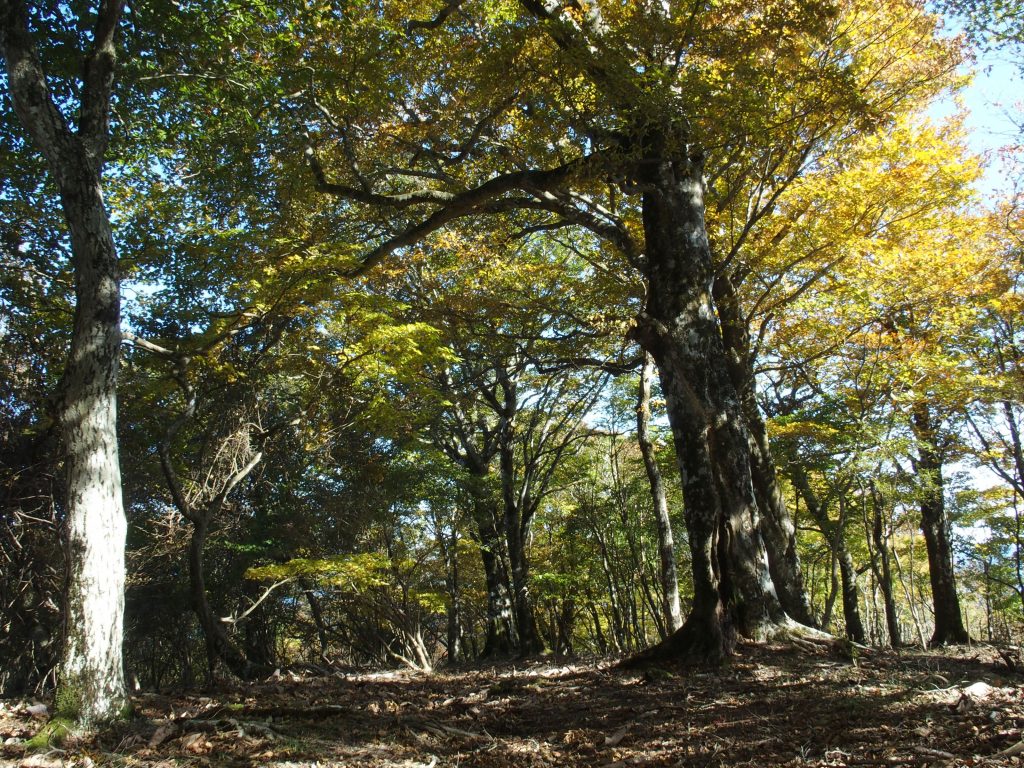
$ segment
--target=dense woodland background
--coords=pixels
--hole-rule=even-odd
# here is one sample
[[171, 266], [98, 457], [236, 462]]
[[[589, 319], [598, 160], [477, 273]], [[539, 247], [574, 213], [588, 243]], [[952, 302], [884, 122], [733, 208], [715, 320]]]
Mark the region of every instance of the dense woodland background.
[[[671, 162], [702, 181], [714, 335], [750, 454], [736, 484], [753, 489], [776, 590], [787, 590], [776, 555], [799, 567], [796, 594], [780, 596], [790, 617], [869, 646], [975, 641], [1019, 644], [1024, 621], [1024, 430], [1022, 220], [1011, 136], [998, 193], [978, 191], [985, 159], [971, 154], [960, 113], [938, 120], [936, 104], [966, 84], [972, 51], [996, 48], [1019, 61], [1020, 8], [968, 3], [939, 11], [911, 1], [709, 2], [249, 2], [31, 3], [5, 2], [0, 165], [0, 694], [44, 693], [54, 686], [64, 644], [68, 569], [81, 550], [69, 542], [68, 363], [75, 313], [89, 297], [67, 222], [86, 195], [74, 179], [100, 179], [121, 281], [117, 440], [127, 532], [123, 662], [131, 684], [147, 691], [269, 675], [277, 668], [415, 667], [530, 655], [632, 654], [672, 635], [695, 606], [694, 571], [694, 536], [701, 530], [683, 436], [671, 408], [682, 396], [658, 383], [673, 355], [652, 314], [666, 271], [655, 265], [655, 165]], [[49, 153], [11, 102], [19, 46], [29, 38], [66, 143]], [[104, 39], [118, 51], [113, 81], [102, 67]]]

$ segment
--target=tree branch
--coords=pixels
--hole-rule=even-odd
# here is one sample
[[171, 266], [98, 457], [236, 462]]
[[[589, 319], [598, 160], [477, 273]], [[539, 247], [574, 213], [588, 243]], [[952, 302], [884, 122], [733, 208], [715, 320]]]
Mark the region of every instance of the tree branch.
[[93, 44], [84, 62], [83, 85], [78, 131], [94, 168], [98, 172], [102, 168], [104, 155], [109, 138], [110, 102], [113, 87], [116, 52], [114, 43], [125, 0], [101, 0], [94, 29]]
[[8, 78], [8, 86], [16, 114], [47, 161], [58, 184], [62, 186], [79, 155], [78, 144], [63, 115], [53, 102], [39, 56], [29, 28], [28, 7], [20, 0], [0, 0], [0, 50], [5, 62]]

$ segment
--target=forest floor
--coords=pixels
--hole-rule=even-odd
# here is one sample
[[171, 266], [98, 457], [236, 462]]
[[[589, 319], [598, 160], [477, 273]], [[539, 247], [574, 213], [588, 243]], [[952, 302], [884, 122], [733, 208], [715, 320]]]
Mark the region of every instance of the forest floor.
[[587, 766], [619, 768], [630, 766], [989, 766], [1024, 765], [1024, 676], [992, 648], [864, 653], [852, 661], [825, 652], [775, 645], [743, 647], [732, 662], [719, 671], [687, 669], [617, 670], [609, 660], [560, 664], [548, 661], [440, 671], [429, 675], [409, 672], [304, 676], [287, 673], [265, 681], [208, 693], [142, 694], [135, 697], [137, 719], [99, 734], [95, 739], [36, 753], [26, 752], [22, 741], [40, 728], [44, 715], [29, 702], [0, 701], [0, 765], [39, 768], [111, 766], [130, 768], [214, 767], [319, 768], [346, 766], [401, 768]]

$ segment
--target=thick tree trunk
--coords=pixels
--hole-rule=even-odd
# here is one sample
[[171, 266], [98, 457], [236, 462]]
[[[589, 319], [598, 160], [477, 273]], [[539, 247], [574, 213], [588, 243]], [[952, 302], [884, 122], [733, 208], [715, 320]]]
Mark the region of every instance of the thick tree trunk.
[[751, 475], [760, 514], [760, 530], [766, 547], [771, 575], [781, 603], [789, 616], [799, 622], [811, 626], [815, 624], [809, 599], [805, 588], [796, 542], [796, 530], [780, 486], [764, 420], [757, 402], [749, 328], [743, 315], [733, 282], [727, 275], [718, 275], [713, 286], [713, 294], [722, 329], [722, 336], [732, 381], [738, 393], [750, 441]]
[[489, 500], [476, 493], [474, 497], [474, 516], [479, 536], [479, 544], [487, 593], [486, 639], [482, 654], [486, 658], [510, 656], [518, 652], [518, 637], [516, 633], [508, 574], [501, 556], [502, 545]]
[[123, 2], [105, 0], [97, 11], [91, 48], [84, 60], [78, 128], [73, 131], [54, 104], [29, 28], [29, 14], [23, 2], [6, 0], [0, 4], [0, 51], [5, 61], [9, 91], [16, 114], [45, 158], [58, 188], [70, 234], [75, 285], [75, 312], [70, 354], [62, 379], [58, 410], [66, 454], [68, 560], [64, 647], [56, 699], [57, 714], [86, 726], [124, 714], [127, 698], [122, 663], [126, 520], [122, 502], [116, 427], [116, 390], [120, 342], [120, 299], [117, 255], [101, 189], [103, 158], [108, 140], [109, 106], [115, 59], [114, 42]]
[[666, 494], [649, 429], [651, 385], [654, 372], [653, 359], [646, 352], [640, 379], [637, 409], [637, 438], [649, 482], [657, 527], [661, 585], [662, 591], [662, 608], [669, 635], [679, 629], [683, 623], [680, 602], [673, 533]]
[[948, 530], [949, 526], [944, 501], [943, 459], [936, 446], [937, 430], [927, 404], [919, 403], [913, 408], [912, 423], [918, 446], [918, 456], [915, 469], [924, 483], [921, 505], [921, 525], [927, 549], [935, 622], [931, 645], [959, 644], [969, 642], [969, 635], [964, 627], [954, 578], [952, 549]]
[[509, 521], [506, 534], [512, 576], [513, 602], [516, 628], [519, 641], [519, 654], [523, 656], [538, 654], [544, 652], [544, 644], [537, 627], [532, 597], [529, 590], [528, 575], [528, 561], [526, 555], [524, 538], [517, 521]]
[[122, 665], [122, 645], [125, 572], [124, 551], [127, 525], [122, 503], [116, 428], [116, 384], [120, 343], [119, 292], [116, 252], [97, 176], [81, 168], [76, 178], [62, 182], [62, 200], [71, 235], [76, 284], [76, 307], [71, 352], [62, 382], [59, 415], [66, 451], [68, 576], [65, 619], [66, 631], [57, 698], [59, 713], [86, 724], [120, 715], [127, 701]]
[[846, 545], [842, 528], [837, 531], [837, 540], [835, 544], [839, 564], [842, 587], [842, 599], [847, 638], [857, 643], [862, 644], [866, 642], [866, 635], [860, 611], [860, 593], [857, 581], [857, 572], [851, 555]]
[[506, 393], [506, 406], [499, 429], [499, 463], [501, 479], [506, 547], [509, 563], [516, 630], [519, 642], [518, 653], [524, 657], [544, 652], [544, 644], [538, 629], [528, 582], [529, 566], [526, 548], [532, 517], [523, 500], [516, 496], [514, 481], [514, 415], [517, 408], [514, 391]]
[[712, 260], [705, 230], [701, 158], [692, 157], [682, 160], [649, 159], [643, 168], [643, 219], [646, 242], [648, 297], [644, 314], [639, 318], [635, 336], [658, 364], [683, 482], [686, 520], [693, 565], [694, 605], [682, 628], [666, 640], [658, 651], [713, 663], [730, 653], [737, 633], [754, 639], [768, 637], [790, 622], [777, 598], [759, 528], [759, 514], [751, 476], [750, 441], [736, 389], [731, 379], [720, 332], [712, 304]]

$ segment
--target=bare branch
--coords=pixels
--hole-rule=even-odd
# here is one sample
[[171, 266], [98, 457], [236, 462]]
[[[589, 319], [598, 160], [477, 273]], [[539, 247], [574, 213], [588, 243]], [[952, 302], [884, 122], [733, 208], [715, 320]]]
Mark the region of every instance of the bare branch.
[[437, 15], [431, 20], [410, 20], [406, 25], [406, 31], [411, 34], [417, 30], [433, 30], [439, 28], [466, 0], [448, 0], [445, 5]]

